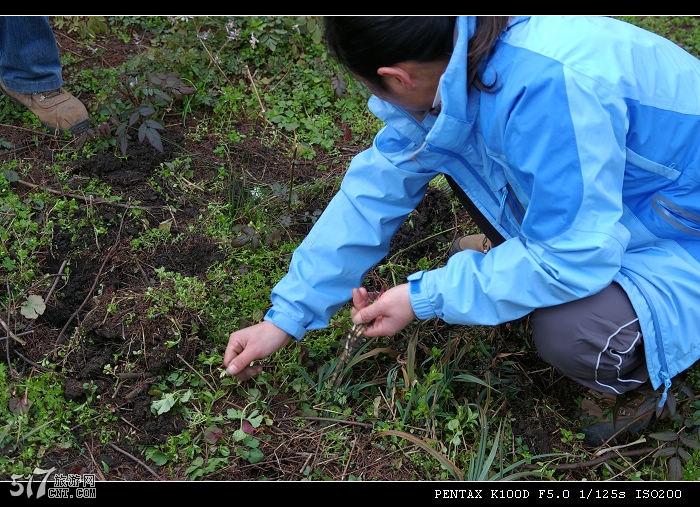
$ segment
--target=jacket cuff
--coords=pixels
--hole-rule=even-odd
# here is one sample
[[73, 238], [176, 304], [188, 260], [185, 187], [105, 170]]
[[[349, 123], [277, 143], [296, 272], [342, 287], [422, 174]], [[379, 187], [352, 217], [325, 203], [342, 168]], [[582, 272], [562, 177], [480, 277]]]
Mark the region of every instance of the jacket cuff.
[[275, 325], [292, 336], [295, 340], [300, 341], [304, 336], [306, 332], [306, 329], [273, 308], [266, 313], [264, 320], [268, 321]]
[[419, 271], [408, 276], [409, 296], [413, 311], [418, 319], [424, 320], [432, 318], [437, 316], [429, 301], [425, 296], [425, 292], [421, 290], [422, 288], [424, 271]]

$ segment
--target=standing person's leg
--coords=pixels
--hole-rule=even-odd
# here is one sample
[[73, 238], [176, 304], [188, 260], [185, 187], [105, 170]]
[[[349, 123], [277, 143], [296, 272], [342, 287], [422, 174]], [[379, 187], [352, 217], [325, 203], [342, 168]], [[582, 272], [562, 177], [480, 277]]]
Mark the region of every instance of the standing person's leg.
[[62, 68], [56, 39], [47, 16], [1, 16], [0, 21], [0, 92], [6, 95], [14, 101], [26, 107], [37, 116], [44, 126], [52, 133], [61, 133], [65, 130], [70, 130], [75, 135], [89, 128], [89, 115], [81, 101], [63, 89]]
[[2, 16], [0, 20], [0, 78], [6, 87], [12, 91], [24, 94], [29, 94], [59, 89], [63, 84], [61, 63], [58, 48], [53, 31], [46, 16]]
[[468, 249], [480, 251], [486, 253], [491, 247], [501, 243], [505, 240], [501, 235], [483, 215], [473, 203], [463, 190], [457, 184], [451, 176], [445, 174], [445, 178], [460, 202], [467, 212], [470, 217], [482, 232], [482, 234], [476, 234], [468, 236], [464, 236], [455, 240], [449, 250], [448, 255], [451, 256], [462, 250]]
[[587, 441], [596, 445], [620, 435], [643, 430], [651, 420], [660, 396], [646, 383], [649, 377], [647, 369], [642, 335], [637, 316], [624, 290], [614, 282], [599, 293], [580, 300], [552, 307], [535, 310], [531, 315], [531, 323], [535, 345], [540, 356], [562, 374], [591, 389], [581, 402], [580, 418]]

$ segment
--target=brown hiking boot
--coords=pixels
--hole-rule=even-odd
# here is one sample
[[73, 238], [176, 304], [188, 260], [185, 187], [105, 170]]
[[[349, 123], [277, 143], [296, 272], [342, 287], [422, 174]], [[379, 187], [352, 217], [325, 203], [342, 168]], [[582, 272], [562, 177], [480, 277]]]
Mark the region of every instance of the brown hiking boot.
[[479, 251], [486, 254], [492, 247], [491, 241], [483, 234], [475, 234], [473, 235], [469, 235], [458, 238], [453, 242], [449, 250], [448, 255], [450, 257], [459, 252], [465, 250], [472, 250]]
[[657, 406], [662, 394], [651, 389], [648, 383], [637, 389], [620, 395], [596, 392], [590, 388], [579, 404], [580, 411], [579, 420], [587, 443], [597, 446], [609, 443], [619, 444], [622, 437], [641, 433], [650, 424], [655, 414], [659, 420], [673, 414], [669, 414], [669, 402], [662, 409]]
[[80, 134], [89, 127], [89, 115], [82, 102], [62, 88], [56, 90], [26, 94], [19, 93], [9, 90], [0, 80], [0, 91], [15, 102], [28, 108], [38, 118], [52, 135], [61, 135], [66, 129], [74, 135]]

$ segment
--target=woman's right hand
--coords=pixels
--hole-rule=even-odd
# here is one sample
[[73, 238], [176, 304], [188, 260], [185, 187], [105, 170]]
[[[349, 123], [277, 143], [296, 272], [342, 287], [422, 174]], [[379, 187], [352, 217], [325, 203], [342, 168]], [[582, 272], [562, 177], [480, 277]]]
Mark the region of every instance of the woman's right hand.
[[356, 324], [368, 324], [363, 334], [368, 337], [383, 336], [392, 336], [400, 331], [416, 318], [409, 298], [408, 284], [404, 283], [381, 292], [374, 294], [375, 298], [373, 302], [366, 288], [362, 287], [352, 289], [353, 305], [351, 312], [352, 321]]

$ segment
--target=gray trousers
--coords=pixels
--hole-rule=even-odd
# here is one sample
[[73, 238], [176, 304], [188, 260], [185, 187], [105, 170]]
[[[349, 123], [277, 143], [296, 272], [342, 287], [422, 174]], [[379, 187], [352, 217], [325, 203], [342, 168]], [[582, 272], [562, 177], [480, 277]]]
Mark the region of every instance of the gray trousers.
[[[580, 300], [548, 308], [538, 309], [531, 313], [531, 323], [535, 345], [541, 358], [553, 366], [557, 371], [579, 383], [600, 392], [619, 394], [635, 389], [648, 380], [648, 375], [641, 331], [636, 313], [623, 289], [615, 282], [597, 294]], [[495, 246], [503, 242], [504, 238], [483, 215], [451, 177], [446, 176], [448, 183], [474, 222]]]
[[556, 306], [536, 310], [530, 315], [534, 342], [540, 357], [563, 375], [596, 391], [619, 394], [635, 389], [648, 379], [642, 336], [637, 316], [624, 290], [615, 282], [599, 293], [579, 300]]

